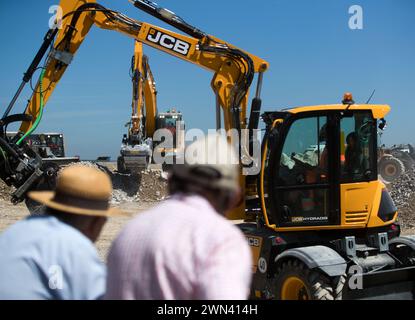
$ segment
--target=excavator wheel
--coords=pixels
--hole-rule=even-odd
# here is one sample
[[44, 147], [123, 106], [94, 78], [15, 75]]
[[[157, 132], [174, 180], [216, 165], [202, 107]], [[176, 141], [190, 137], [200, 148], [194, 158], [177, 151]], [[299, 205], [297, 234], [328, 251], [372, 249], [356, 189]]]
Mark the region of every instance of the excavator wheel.
[[415, 266], [415, 236], [407, 236], [403, 238], [409, 237], [412, 238], [414, 242], [413, 241], [412, 246], [410, 246], [399, 238], [392, 240], [392, 244], [390, 246], [390, 252], [402, 262], [405, 267], [410, 267]]
[[379, 162], [379, 173], [383, 179], [387, 182], [392, 182], [401, 176], [405, 171], [405, 166], [403, 162], [399, 159], [394, 157], [383, 157]]
[[342, 276], [333, 278], [329, 278], [319, 271], [311, 270], [299, 260], [293, 259], [285, 262], [279, 267], [273, 282], [273, 287], [275, 291], [275, 298], [278, 300], [342, 300], [342, 293], [345, 282], [345, 278]]

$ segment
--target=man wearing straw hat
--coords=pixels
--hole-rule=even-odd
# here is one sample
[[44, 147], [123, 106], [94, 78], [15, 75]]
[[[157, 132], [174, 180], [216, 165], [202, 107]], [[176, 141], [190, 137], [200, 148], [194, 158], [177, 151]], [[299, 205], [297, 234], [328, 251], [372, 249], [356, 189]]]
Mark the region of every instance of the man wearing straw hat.
[[29, 217], [17, 223], [0, 235], [0, 299], [73, 299], [78, 300], [100, 298], [104, 295], [106, 271], [98, 256], [97, 252], [93, 244], [98, 238], [107, 218], [122, 213], [114, 208], [110, 208], [109, 201], [112, 191], [112, 185], [108, 176], [99, 170], [83, 166], [77, 165], [62, 170], [57, 182], [56, 192], [32, 192], [28, 194], [30, 198], [46, 206], [44, 215]]
[[186, 151], [185, 164], [174, 166], [169, 179], [170, 198], [160, 205], [139, 215], [128, 224], [114, 243], [108, 258], [108, 273], [106, 299], [171, 300], [223, 300], [246, 299], [249, 293], [251, 278], [251, 254], [248, 244], [241, 231], [229, 222], [224, 216], [226, 212], [236, 206], [241, 198], [239, 182], [239, 163], [235, 151], [223, 135], [212, 134], [189, 145]]

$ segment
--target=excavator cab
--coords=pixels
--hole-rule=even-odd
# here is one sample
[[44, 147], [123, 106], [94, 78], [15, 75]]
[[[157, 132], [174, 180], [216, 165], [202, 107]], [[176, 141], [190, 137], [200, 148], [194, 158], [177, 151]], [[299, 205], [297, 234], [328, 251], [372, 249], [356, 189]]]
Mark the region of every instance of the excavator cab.
[[179, 110], [179, 112], [174, 108], [164, 113], [160, 113], [157, 117], [156, 122], [156, 126], [157, 130], [161, 129], [165, 129], [169, 130], [172, 134], [174, 139], [173, 140], [173, 147], [176, 147], [177, 129], [182, 129], [182, 125], [183, 124], [179, 123], [183, 121], [183, 116], [181, 112]]
[[157, 152], [166, 160], [162, 165], [165, 170], [168, 170], [175, 162], [176, 157], [184, 151], [184, 146], [182, 142], [182, 135], [184, 134], [185, 126], [182, 113], [173, 108], [166, 112], [158, 114], [156, 120], [156, 129], [158, 130], [167, 129], [171, 134], [172, 141], [171, 139], [170, 143], [166, 141], [155, 146], [155, 152]]
[[265, 199], [269, 224], [282, 228], [298, 228], [340, 226], [345, 228], [352, 227], [364, 227], [369, 221], [374, 225], [383, 225], [384, 221], [378, 221], [376, 217], [371, 217], [370, 213], [378, 204], [373, 202], [385, 187], [377, 178], [377, 121], [370, 108], [345, 110], [345, 106], [318, 106], [290, 110], [280, 113], [266, 115], [273, 123], [279, 119], [281, 123], [271, 128], [274, 136], [267, 140], [272, 152], [267, 153], [264, 169], [266, 192]]

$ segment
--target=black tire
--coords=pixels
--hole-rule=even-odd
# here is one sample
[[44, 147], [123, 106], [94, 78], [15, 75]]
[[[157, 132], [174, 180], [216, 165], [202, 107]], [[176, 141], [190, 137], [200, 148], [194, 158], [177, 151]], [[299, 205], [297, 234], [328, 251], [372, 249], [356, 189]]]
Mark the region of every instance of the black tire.
[[405, 172], [405, 167], [404, 163], [400, 160], [394, 157], [385, 157], [380, 160], [378, 167], [379, 167], [379, 173], [383, 179], [387, 182], [392, 182], [396, 180], [398, 178]]
[[390, 252], [401, 261], [404, 267], [411, 267], [415, 266], [415, 250], [399, 240], [399, 238], [396, 239], [391, 241], [395, 241], [390, 245]]
[[[280, 300], [284, 299], [293, 300], [342, 300], [342, 294], [345, 282], [345, 276], [340, 276], [331, 278], [316, 270], [311, 270], [299, 260], [294, 259], [283, 262], [278, 269], [273, 282], [273, 289], [275, 293], [275, 299]], [[283, 293], [283, 289], [290, 279], [299, 279], [302, 283], [303, 287], [299, 290], [298, 295], [294, 293], [295, 297]]]

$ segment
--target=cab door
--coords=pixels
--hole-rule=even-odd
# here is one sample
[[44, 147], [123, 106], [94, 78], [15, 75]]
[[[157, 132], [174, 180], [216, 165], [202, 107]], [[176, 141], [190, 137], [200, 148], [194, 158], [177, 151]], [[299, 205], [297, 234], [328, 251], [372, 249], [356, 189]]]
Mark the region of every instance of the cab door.
[[377, 181], [377, 130], [376, 121], [373, 117], [371, 111], [355, 111], [340, 119], [340, 146], [341, 154], [340, 179], [341, 187], [340, 191], [341, 195], [341, 222], [342, 226], [357, 227], [363, 227], [367, 224], [373, 205], [373, 200], [379, 191], [379, 185]]
[[280, 129], [278, 141], [272, 148], [267, 166], [269, 166], [267, 182], [267, 202], [271, 210], [268, 218], [278, 227], [295, 227], [329, 225], [338, 224], [340, 219], [339, 204], [339, 198], [338, 167], [339, 143], [338, 119], [335, 114], [317, 114], [302, 116], [294, 116], [286, 120]]

